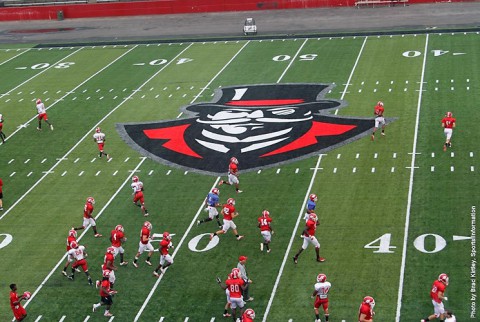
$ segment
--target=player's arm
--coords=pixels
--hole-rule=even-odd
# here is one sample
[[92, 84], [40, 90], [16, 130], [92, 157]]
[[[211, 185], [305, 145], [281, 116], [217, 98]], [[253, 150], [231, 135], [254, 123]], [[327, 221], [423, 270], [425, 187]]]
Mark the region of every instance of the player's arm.
[[456, 124], [456, 122], [453, 122], [452, 127], [453, 128], [455, 128]]
[[239, 213], [238, 212], [234, 212], [233, 214], [232, 212], [232, 219], [233, 219], [239, 216]]
[[318, 293], [317, 289], [316, 291], [315, 289], [311, 296], [311, 298], [315, 298], [315, 297]]
[[221, 281], [220, 277], [216, 277], [217, 284], [224, 290], [228, 289], [227, 288], [227, 286], [221, 283], [223, 282]]
[[444, 300], [448, 300], [448, 299], [444, 294], [444, 292], [440, 291], [438, 291], [438, 295], [439, 299], [443, 301]]
[[372, 319], [366, 319], [366, 314], [362, 313], [361, 313], [359, 318], [359, 322], [371, 322], [374, 320]]

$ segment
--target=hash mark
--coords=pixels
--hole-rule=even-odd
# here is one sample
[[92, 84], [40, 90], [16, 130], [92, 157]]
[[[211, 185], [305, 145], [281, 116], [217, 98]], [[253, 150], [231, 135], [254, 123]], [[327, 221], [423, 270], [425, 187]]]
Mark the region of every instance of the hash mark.
[[102, 172], [100, 170], [94, 175], [97, 176]]
[[126, 162], [131, 158], [127, 157], [124, 162]]
[[278, 170], [277, 168], [276, 174], [279, 174], [281, 170], [280, 167]]
[[470, 157], [473, 157], [473, 152], [470, 152]]
[[391, 169], [391, 173], [392, 173], [396, 170], [395, 169], [393, 166]]
[[333, 171], [333, 173], [336, 173], [337, 172], [337, 168], [334, 168]]
[[33, 175], [33, 172], [29, 172], [29, 174], [27, 174], [27, 177], [31, 176], [32, 173]]
[[28, 163], [30, 160], [31, 159], [26, 159], [28, 160], [24, 161], [24, 164]]
[[77, 163], [80, 159], [81, 158], [77, 158], [74, 162], [75, 163]]
[[15, 159], [11, 159], [8, 163], [9, 164], [11, 164], [14, 160]]
[[356, 173], [356, 168], [355, 166], [352, 170], [353, 173]]
[[474, 166], [471, 166], [470, 170], [471, 168], [471, 172], [474, 172]]
[[116, 170], [113, 174], [114, 177], [118, 172], [118, 170]]
[[377, 159], [378, 155], [378, 153], [375, 153], [374, 155], [374, 159]]
[[13, 177], [14, 176], [16, 172], [12, 172], [10, 176], [11, 177]]
[[341, 155], [342, 154], [337, 154], [337, 159], [340, 159]]
[[81, 171], [78, 176], [82, 176], [84, 172], [85, 171]]
[[397, 157], [397, 153], [393, 153], [393, 158], [396, 158]]
[[261, 170], [258, 170], [257, 174], [260, 174], [261, 172]]
[[97, 158], [93, 158], [91, 161], [92, 164], [96, 159]]
[[148, 174], [150, 176], [153, 172], [155, 170], [151, 170]]
[[62, 177], [66, 175], [67, 171], [64, 171], [61, 176], [62, 176]]
[[451, 152], [451, 157], [454, 157], [454, 152]]
[[356, 154], [356, 159], [359, 159], [359, 153]]
[[187, 175], [188, 173], [188, 171], [186, 171], [185, 170], [184, 175]]
[[171, 170], [168, 170], [166, 174], [167, 175], [169, 175], [171, 172]]
[[371, 172], [374, 173], [375, 171], [375, 167], [372, 167]]

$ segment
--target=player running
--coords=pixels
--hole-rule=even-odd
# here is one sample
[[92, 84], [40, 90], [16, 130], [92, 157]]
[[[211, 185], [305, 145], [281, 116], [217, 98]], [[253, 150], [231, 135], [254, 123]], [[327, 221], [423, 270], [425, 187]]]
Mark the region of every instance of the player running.
[[44, 120], [49, 126], [52, 131], [54, 130], [53, 125], [49, 122], [44, 103], [42, 102], [40, 98], [36, 100], [36, 106], [38, 115], [37, 117], [38, 121], [38, 125], [37, 130], [41, 131], [43, 129], [41, 128], [42, 124], [41, 121]]
[[[67, 260], [62, 271], [62, 275], [63, 275], [66, 277], [68, 277], [68, 275], [66, 271], [70, 264], [71, 263], [72, 263], [74, 259], [69, 256], [68, 255], [68, 251], [71, 249], [70, 244], [73, 242], [77, 242], [77, 232], [73, 229], [69, 231], [69, 234], [67, 238], [67, 243], [66, 247], [67, 255]], [[81, 271], [77, 268], [76, 271], [79, 272]]]
[[446, 138], [446, 140], [443, 147], [443, 151], [447, 151], [447, 148], [451, 147], [451, 139], [453, 132], [453, 127], [454, 129], [456, 124], [456, 120], [453, 116], [452, 112], [447, 112], [442, 120], [442, 126], [444, 129], [444, 134]]
[[374, 109], [375, 121], [375, 126], [373, 130], [373, 132], [371, 136], [371, 140], [374, 141], [375, 137], [375, 133], [377, 129], [381, 126], [381, 135], [385, 137], [385, 128], [384, 109], [384, 103], [380, 100], [375, 107]]
[[154, 271], [153, 274], [155, 277], [159, 277], [161, 274], [165, 273], [166, 268], [173, 264], [173, 259], [171, 255], [169, 253], [169, 249], [173, 249], [174, 247], [171, 241], [171, 236], [168, 232], [164, 232], [163, 234], [163, 238], [160, 242], [160, 262], [158, 266]]
[[148, 211], [145, 206], [144, 199], [144, 197], [143, 190], [144, 192], [143, 183], [140, 181], [138, 176], [133, 176], [132, 178], [132, 182], [131, 186], [133, 190], [133, 203], [138, 207], [140, 207], [145, 218], [149, 215]]
[[303, 239], [303, 243], [301, 247], [296, 254], [293, 259], [294, 263], [297, 264], [299, 255], [307, 248], [309, 244], [313, 244], [315, 248], [317, 262], [324, 262], [326, 258], [320, 257], [319, 252], [320, 244], [315, 236], [316, 229], [318, 224], [318, 218], [316, 214], [312, 213], [309, 218], [310, 219], [306, 222], [306, 226], [302, 233], [301, 238]]
[[114, 254], [115, 258], [119, 253], [120, 257], [120, 266], [124, 266], [128, 264], [128, 262], [124, 261], [124, 249], [122, 245], [127, 239], [124, 234], [124, 227], [121, 225], [117, 225], [114, 230], [111, 231], [111, 238], [110, 236], [111, 245], [114, 249]]
[[70, 258], [75, 259], [75, 261], [72, 266], [71, 271], [71, 275], [68, 276], [69, 279], [73, 281], [75, 277], [75, 269], [80, 266], [81, 266], [83, 270], [87, 277], [88, 282], [92, 287], [93, 283], [92, 280], [88, 271], [88, 265], [86, 261], [87, 254], [83, 245], [80, 245], [75, 241], [70, 244], [71, 249], [68, 252], [68, 256], [69, 254]]
[[316, 194], [310, 194], [309, 197], [306, 207], [306, 212], [304, 217], [305, 221], [308, 221], [310, 214], [315, 213], [316, 204], [318, 200], [318, 198]]
[[216, 218], [217, 222], [219, 228], [223, 228], [220, 222], [217, 207], [220, 207], [219, 200], [219, 193], [220, 193], [218, 188], [213, 188], [211, 192], [209, 193], [208, 194], [205, 200], [206, 211], [208, 212], [208, 217], [205, 218], [197, 221], [197, 226], [198, 226], [203, 223], [208, 222], [213, 220], [213, 218]]
[[2, 144], [5, 144], [6, 136], [3, 131], [3, 125], [4, 121], [3, 116], [4, 115], [0, 114], [0, 139], [2, 140]]
[[219, 230], [212, 234], [210, 234], [210, 239], [221, 234], [224, 234], [231, 228], [237, 239], [237, 240], [241, 240], [244, 236], [238, 234], [237, 227], [233, 221], [233, 219], [237, 217], [239, 215], [235, 208], [235, 199], [231, 198], [229, 198], [226, 203], [223, 207], [221, 212], [223, 216], [223, 223], [224, 223], [221, 230]]
[[88, 227], [89, 226], [91, 226], [93, 230], [95, 239], [96, 238], [101, 237], [103, 236], [97, 232], [96, 223], [96, 219], [92, 216], [94, 209], [93, 205], [95, 204], [95, 199], [92, 197], [88, 197], [86, 201], [86, 203], [84, 207], [83, 218], [83, 225], [79, 227], [72, 227], [72, 230], [76, 230], [75, 231], [84, 229]]
[[219, 186], [223, 184], [231, 185], [235, 185], [237, 194], [238, 193], [242, 193], [242, 190], [239, 190], [239, 180], [238, 175], [239, 177], [238, 166], [238, 161], [235, 157], [231, 157], [228, 172], [228, 181], [220, 180], [219, 185]]
[[268, 210], [264, 210], [261, 216], [257, 219], [261, 234], [263, 238], [263, 243], [260, 243], [260, 250], [263, 251], [265, 247], [267, 253], [270, 253], [271, 249], [270, 248], [271, 237], [273, 233], [273, 229], [271, 224], [272, 220], [272, 219]]
[[104, 316], [109, 317], [113, 317], [113, 314], [109, 312], [112, 304], [113, 304], [113, 300], [112, 298], [116, 293], [117, 295], [117, 291], [112, 290], [110, 284], [109, 279], [110, 271], [106, 270], [103, 274], [103, 278], [100, 284], [100, 291], [99, 293], [101, 298], [99, 303], [93, 304], [93, 312], [95, 312], [97, 308], [101, 306], [105, 306], [105, 309]]
[[145, 263], [150, 266], [153, 264], [149, 261], [154, 251], [154, 249], [150, 242], [151, 238], [152, 223], [145, 221], [140, 234], [140, 239], [138, 251], [136, 255], [135, 256], [133, 263], [134, 267], [138, 268], [138, 266], [137, 262], [141, 254], [146, 250], [148, 250], [148, 256], [145, 262]]

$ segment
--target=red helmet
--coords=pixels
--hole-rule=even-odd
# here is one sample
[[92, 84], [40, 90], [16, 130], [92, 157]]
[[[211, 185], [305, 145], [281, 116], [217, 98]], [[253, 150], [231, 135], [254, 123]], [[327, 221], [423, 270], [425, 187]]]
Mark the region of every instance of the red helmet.
[[235, 205], [235, 199], [231, 198], [230, 198], [228, 199], [227, 200], [227, 204], [231, 205]]
[[255, 313], [253, 309], [250, 308], [246, 310], [244, 314], [249, 318], [252, 319], [256, 318], [255, 317]]
[[382, 106], [383, 108], [384, 104], [382, 101], [378, 101], [377, 105]]
[[109, 277], [111, 272], [111, 271], [107, 269], [108, 270], [103, 270], [103, 277]]
[[270, 214], [268, 210], [264, 210], [262, 213], [262, 216], [265, 217], [269, 217]]
[[238, 162], [237, 158], [233, 157], [230, 159], [230, 161], [231, 163], [238, 164]]
[[366, 296], [365, 298], [364, 296], [363, 303], [370, 305], [371, 309], [372, 308], [375, 306], [375, 302], [374, 298], [370, 296]]
[[145, 227], [150, 230], [152, 229], [152, 225], [149, 221], [145, 221], [144, 223], [144, 227]]
[[117, 231], [124, 232], [124, 227], [123, 226], [119, 224], [120, 225], [115, 226], [115, 230]]
[[446, 285], [450, 284], [449, 283], [449, 278], [447, 274], [443, 273], [439, 275], [438, 280], [439, 281], [445, 284]]
[[39, 97], [36, 101], [36, 104], [38, 104], [42, 103], [41, 99]]
[[92, 197], [88, 197], [86, 201], [88, 202], [86, 203], [95, 204], [95, 199]]
[[231, 277], [234, 279], [239, 278], [241, 275], [240, 269], [236, 268], [233, 268], [231, 272]]
[[309, 219], [314, 221], [317, 222], [318, 220], [318, 218], [316, 214], [314, 213], [310, 213], [309, 215]]
[[318, 199], [317, 195], [315, 194], [310, 194], [309, 199], [312, 201], [316, 202]]
[[71, 229], [69, 232], [69, 236], [72, 237], [76, 238], [77, 236], [77, 231], [75, 229]]
[[115, 252], [115, 249], [112, 247], [108, 247], [107, 249], [107, 253], [112, 254], [116, 253]]
[[217, 188], [213, 188], [211, 192], [214, 194], [219, 195], [219, 189]]
[[97, 132], [95, 133], [100, 133], [101, 132], [101, 128], [99, 127], [97, 127], [95, 131]]
[[446, 112], [446, 117], [452, 117], [453, 116], [452, 112]]
[[170, 240], [171, 240], [171, 237], [169, 233], [168, 232], [164, 232], [163, 235], [163, 239]]
[[321, 273], [317, 275], [317, 281], [318, 283], [322, 283], [326, 281], [327, 280], [327, 276], [325, 274]]
[[139, 181], [139, 177], [137, 176], [133, 176], [132, 179], [133, 182], [138, 182]]
[[78, 248], [78, 243], [76, 241], [72, 241], [70, 244], [70, 247], [74, 249]]

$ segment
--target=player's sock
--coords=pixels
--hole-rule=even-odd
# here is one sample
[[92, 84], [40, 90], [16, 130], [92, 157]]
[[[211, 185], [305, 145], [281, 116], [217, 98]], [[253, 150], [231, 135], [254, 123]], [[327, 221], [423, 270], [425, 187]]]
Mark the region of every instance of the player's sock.
[[224, 311], [224, 314], [227, 314], [228, 312], [228, 310], [226, 308]]
[[[217, 236], [217, 235], [216, 231], [214, 234], [213, 232], [213, 236]], [[237, 236], [238, 236], [238, 235], [237, 234]]]
[[316, 318], [316, 320], [320, 320], [320, 318], [319, 314], [315, 314]]
[[138, 259], [138, 257], [135, 257], [134, 259], [134, 263], [137, 263]]
[[239, 234], [236, 234], [237, 239], [239, 236]]
[[325, 321], [329, 322], [327, 321], [329, 321], [329, 314], [325, 314]]
[[265, 246], [268, 252], [269, 249], [269, 244], [268, 243], [264, 243]]
[[146, 261], [150, 262], [150, 256], [148, 256]]

